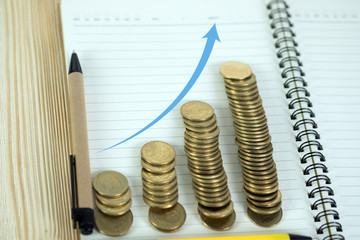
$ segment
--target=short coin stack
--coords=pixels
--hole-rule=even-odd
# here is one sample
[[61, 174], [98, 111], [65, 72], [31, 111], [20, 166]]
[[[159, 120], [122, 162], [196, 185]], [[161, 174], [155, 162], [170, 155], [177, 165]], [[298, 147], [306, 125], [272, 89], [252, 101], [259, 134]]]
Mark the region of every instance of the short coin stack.
[[184, 104], [181, 108], [181, 112], [186, 130], [184, 134], [185, 149], [188, 161], [188, 167], [192, 176], [193, 187], [198, 204], [198, 211], [204, 224], [210, 228], [216, 230], [227, 230], [232, 226], [235, 220], [235, 213], [229, 190], [227, 184], [227, 177], [222, 164], [222, 159], [219, 147], [218, 139], [220, 131], [217, 125], [216, 117], [213, 109], [209, 104], [198, 101], [193, 101]]
[[262, 100], [259, 94], [255, 76], [248, 65], [238, 62], [229, 62], [224, 64], [220, 68], [220, 73], [224, 78], [225, 86], [230, 108], [232, 113], [236, 137], [236, 143], [238, 146], [238, 155], [242, 168], [244, 184], [244, 191], [247, 197], [248, 214], [253, 221], [259, 225], [269, 227], [278, 223], [282, 219], [281, 198], [281, 194], [278, 188], [278, 184], [276, 168], [272, 155], [273, 150], [264, 109], [262, 105]]
[[96, 198], [95, 202], [98, 209], [95, 216], [95, 222], [98, 230], [102, 233], [111, 236], [121, 236], [127, 233], [133, 222], [133, 216], [130, 208], [132, 204], [131, 197], [131, 191], [126, 177], [120, 173], [113, 171], [104, 171], [95, 176], [93, 183], [93, 187], [95, 191]]
[[164, 142], [158, 141], [154, 141], [146, 144], [142, 147], [141, 152], [142, 176], [143, 188], [143, 200], [150, 206], [149, 213], [149, 222], [157, 229], [164, 232], [172, 232], [177, 230], [184, 224], [186, 217], [186, 213], [184, 208], [178, 201], [178, 193], [177, 180], [175, 168], [175, 151], [172, 146]]

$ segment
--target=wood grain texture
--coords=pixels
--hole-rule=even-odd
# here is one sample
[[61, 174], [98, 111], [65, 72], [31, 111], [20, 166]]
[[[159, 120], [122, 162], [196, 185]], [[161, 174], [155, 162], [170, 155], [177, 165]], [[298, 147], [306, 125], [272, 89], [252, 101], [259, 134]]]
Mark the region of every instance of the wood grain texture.
[[66, 72], [60, 17], [59, 0], [50, 1], [36, 0], [1, 0], [0, 5], [0, 172], [1, 177], [0, 184], [0, 239], [79, 239], [78, 233], [72, 229], [71, 214], [70, 176], [68, 155], [69, 151], [69, 132], [68, 128]]

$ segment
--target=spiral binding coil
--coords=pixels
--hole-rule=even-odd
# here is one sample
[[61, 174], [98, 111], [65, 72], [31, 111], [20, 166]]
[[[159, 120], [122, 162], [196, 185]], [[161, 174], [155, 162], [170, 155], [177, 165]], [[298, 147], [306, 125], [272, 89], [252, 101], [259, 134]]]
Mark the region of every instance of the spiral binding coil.
[[311, 210], [314, 211], [314, 222], [319, 224], [317, 228], [317, 234], [322, 235], [324, 240], [342, 240], [346, 238], [340, 233], [344, 230], [338, 221], [340, 218], [338, 211], [336, 211], [337, 205], [333, 197], [334, 193], [332, 188], [330, 179], [327, 175], [328, 169], [325, 164], [326, 160], [322, 152], [323, 148], [320, 142], [320, 136], [316, 130], [317, 125], [314, 119], [315, 115], [312, 109], [312, 103], [309, 98], [310, 94], [307, 88], [307, 83], [304, 79], [305, 74], [302, 68], [302, 63], [299, 58], [300, 53], [297, 49], [298, 44], [295, 40], [295, 34], [292, 28], [294, 24], [290, 21], [291, 15], [288, 10], [289, 7], [284, 0], [271, 0], [267, 6], [269, 13], [270, 25], [273, 30], [273, 37], [275, 40], [275, 47], [277, 49], [277, 56], [279, 60], [279, 67], [282, 69], [281, 76], [284, 80], [284, 88], [287, 89], [286, 97], [289, 101], [288, 106], [291, 111], [290, 119], [294, 121], [293, 128], [297, 132], [295, 140], [299, 144], [298, 151], [300, 154], [300, 162], [303, 166], [303, 173], [306, 179], [305, 184], [309, 188], [308, 197], [311, 202]]

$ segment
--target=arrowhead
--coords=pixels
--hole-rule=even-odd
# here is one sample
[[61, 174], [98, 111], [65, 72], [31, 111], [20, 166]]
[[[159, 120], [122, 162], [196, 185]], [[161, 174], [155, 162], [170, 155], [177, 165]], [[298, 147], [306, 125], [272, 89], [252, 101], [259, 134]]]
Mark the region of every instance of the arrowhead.
[[210, 30], [209, 30], [207, 34], [205, 34], [203, 38], [206, 38], [214, 40], [214, 43], [217, 39], [217, 41], [221, 42], [218, 35], [216, 27], [216, 24], [214, 24]]

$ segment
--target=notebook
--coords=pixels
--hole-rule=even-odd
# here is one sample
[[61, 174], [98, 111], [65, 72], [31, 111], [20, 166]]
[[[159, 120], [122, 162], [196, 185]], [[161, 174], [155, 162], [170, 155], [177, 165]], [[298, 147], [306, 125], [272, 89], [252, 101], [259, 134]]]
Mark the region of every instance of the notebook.
[[[70, 179], [68, 161], [68, 139], [66, 71], [72, 51], [76, 50], [81, 62], [85, 80], [86, 102], [92, 177], [104, 170], [118, 171], [127, 176], [132, 193], [134, 221], [128, 233], [121, 239], [153, 239], [283, 233], [306, 235], [320, 239], [359, 239], [360, 196], [359, 151], [360, 113], [358, 109], [360, 102], [358, 77], [360, 58], [360, 26], [359, 3], [355, 1], [286, 1], [185, 1], [171, 2], [162, 0], [121, 2], [112, 0], [98, 1], [62, 1], [60, 19], [57, 5], [53, 3], [44, 4], [34, 1], [39, 16], [6, 2], [0, 11], [1, 25], [10, 19], [14, 28], [1, 28], [2, 41], [8, 44], [3, 44], [2, 68], [11, 70], [2, 74], [4, 88], [0, 88], [2, 120], [5, 126], [1, 140], [1, 159], [7, 167], [0, 170], [7, 181], [1, 181], [1, 189], [12, 194], [2, 194], [0, 208], [9, 221], [2, 221], [1, 238], [36, 239], [40, 238], [69, 239], [80, 237], [72, 228], [70, 213]], [[282, 200], [283, 217], [279, 224], [271, 228], [262, 228], [251, 222], [246, 212], [246, 200], [242, 188], [241, 166], [238, 160], [234, 129], [223, 80], [219, 72], [220, 65], [229, 61], [240, 61], [249, 65], [256, 76], [271, 135]], [[206, 228], [199, 217], [183, 144], [184, 127], [179, 109], [183, 103], [194, 100], [205, 101], [213, 106], [220, 130], [220, 148], [237, 219], [230, 231], [218, 232]], [[176, 232], [166, 234], [155, 230], [148, 221], [148, 207], [142, 199], [140, 149], [146, 143], [154, 140], [166, 141], [175, 148], [179, 198], [187, 213], [186, 223]], [[216, 24], [221, 42], [216, 42], [204, 70], [191, 90], [175, 108], [151, 128], [121, 144], [103, 151], [129, 137], [147, 125], [171, 104], [190, 79], [204, 50], [206, 39], [201, 38]], [[92, 235], [80, 239], [111, 239], [95, 231]], [[22, 68], [9, 68], [9, 62], [21, 62]], [[11, 21], [11, 14], [18, 16], [24, 25]], [[16, 48], [7, 47], [17, 37]], [[13, 227], [22, 225], [24, 232]]]

